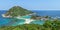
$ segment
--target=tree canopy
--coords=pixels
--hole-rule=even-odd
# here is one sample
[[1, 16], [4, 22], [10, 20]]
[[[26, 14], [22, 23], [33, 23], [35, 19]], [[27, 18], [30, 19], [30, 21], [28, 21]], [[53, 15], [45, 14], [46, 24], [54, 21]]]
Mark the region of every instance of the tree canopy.
[[15, 6], [11, 8], [10, 7], [9, 11], [7, 11], [6, 15], [5, 13], [6, 16], [11, 15], [12, 16], [16, 16], [20, 15], [21, 16], [33, 13], [33, 12], [23, 8], [19, 6]]

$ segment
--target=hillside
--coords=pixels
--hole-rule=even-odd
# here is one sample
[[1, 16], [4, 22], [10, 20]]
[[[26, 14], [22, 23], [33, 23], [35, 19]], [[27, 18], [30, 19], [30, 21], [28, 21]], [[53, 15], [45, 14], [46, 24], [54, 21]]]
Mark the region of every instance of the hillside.
[[33, 12], [30, 11], [19, 6], [15, 6], [11, 8], [10, 7], [9, 11], [6, 12], [5, 16], [9, 16], [9, 15], [14, 17], [15, 16], [21, 16], [33, 13]]

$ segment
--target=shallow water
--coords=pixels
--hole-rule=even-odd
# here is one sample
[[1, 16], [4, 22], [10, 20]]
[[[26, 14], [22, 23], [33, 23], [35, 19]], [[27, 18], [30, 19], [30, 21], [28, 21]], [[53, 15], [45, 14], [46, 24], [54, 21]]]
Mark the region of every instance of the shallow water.
[[[23, 25], [25, 21], [26, 20], [20, 19], [21, 20], [14, 18], [16, 19], [12, 18], [3, 18], [1, 15], [7, 12], [5, 11], [0, 11], [0, 26], [9, 26], [7, 25], [12, 26]], [[38, 14], [36, 15], [42, 16], [46, 16], [47, 15], [53, 17], [59, 16], [60, 18], [60, 11], [32, 11]], [[40, 24], [40, 25], [44, 24], [44, 21], [38, 20], [36, 20], [30, 23], [31, 24]], [[24, 16], [21, 18], [27, 18], [28, 19], [32, 16]]]
[[45, 21], [41, 20], [36, 20], [30, 23], [31, 24], [36, 24], [43, 25]]
[[12, 18], [4, 18], [3, 19], [2, 14], [6, 13], [6, 11], [0, 11], [0, 26], [6, 26], [17, 25], [18, 23], [22, 23], [22, 25], [25, 20], [20, 19], [20, 20]]

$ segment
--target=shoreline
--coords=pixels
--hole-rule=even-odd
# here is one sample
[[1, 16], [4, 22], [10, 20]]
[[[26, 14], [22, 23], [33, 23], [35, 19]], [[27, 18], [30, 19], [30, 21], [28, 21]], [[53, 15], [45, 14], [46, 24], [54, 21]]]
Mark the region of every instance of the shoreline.
[[2, 14], [2, 17], [11, 18], [13, 16], [7, 15], [9, 16], [5, 16], [5, 14]]
[[[36, 21], [34, 19], [26, 18], [20, 18], [23, 16], [18, 16], [14, 18], [20, 19], [24, 19], [25, 20], [24, 24], [29, 24], [33, 21]], [[9, 18], [13, 16], [5, 16], [5, 14], [2, 14], [2, 18], [3, 17]], [[43, 18], [39, 19], [42, 20], [47, 20], [49, 19]], [[55, 19], [60, 18], [60, 17], [55, 18], [57, 17], [52, 18]]]
[[35, 20], [31, 19], [27, 19], [19, 17], [15, 17], [18, 19], [24, 19], [25, 20], [24, 24], [29, 24], [33, 21]]
[[[33, 21], [35, 21], [33, 19], [29, 19], [21, 18], [21, 16], [15, 17], [18, 19], [24, 19], [25, 20], [24, 24], [28, 24]], [[5, 14], [2, 14], [2, 18], [3, 17], [9, 18], [13, 16], [5, 16]]]

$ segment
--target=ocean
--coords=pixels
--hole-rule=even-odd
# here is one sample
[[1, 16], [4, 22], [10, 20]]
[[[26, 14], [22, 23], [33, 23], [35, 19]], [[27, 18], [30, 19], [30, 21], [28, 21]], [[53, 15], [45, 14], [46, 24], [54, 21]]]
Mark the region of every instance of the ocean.
[[55, 16], [60, 17], [60, 11], [56, 10], [52, 10], [46, 11], [48, 10], [44, 11], [46, 10], [31, 10], [36, 13], [38, 14], [36, 15], [42, 16], [46, 16], [57, 17]]
[[5, 10], [1, 10], [0, 13], [0, 26], [9, 26], [14, 25], [14, 26], [18, 24], [19, 23], [20, 24], [24, 24], [24, 21], [26, 20], [20, 19], [20, 20], [12, 18], [6, 18], [2, 17], [2, 14], [5, 14], [7, 12]]
[[[25, 20], [22, 19], [18, 20], [20, 19], [8, 18], [3, 18], [2, 15], [3, 14], [7, 12], [5, 10], [1, 10], [0, 13], [0, 26], [9, 26], [13, 25], [14, 26], [19, 25], [23, 25], [25, 21]], [[55, 16], [60, 17], [60, 11], [46, 11], [36, 10], [32, 10], [33, 13], [34, 11], [37, 15], [42, 16], [46, 16], [57, 17]], [[44, 22], [45, 21], [41, 21], [37, 20], [38, 21], [34, 21], [29, 24], [43, 24]], [[15, 21], [14, 22], [14, 20], [15, 20]]]

